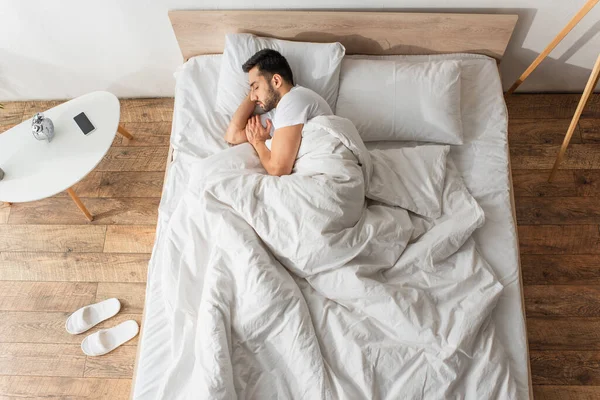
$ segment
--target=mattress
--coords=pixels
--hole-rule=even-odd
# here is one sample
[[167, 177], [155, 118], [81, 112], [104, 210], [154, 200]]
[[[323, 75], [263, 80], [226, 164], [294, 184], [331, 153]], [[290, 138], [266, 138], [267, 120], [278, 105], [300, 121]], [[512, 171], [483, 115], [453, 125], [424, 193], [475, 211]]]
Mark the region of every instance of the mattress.
[[[451, 147], [450, 155], [460, 172], [469, 190], [485, 212], [486, 223], [474, 233], [474, 238], [479, 251], [492, 267], [497, 277], [505, 287], [493, 313], [497, 334], [507, 353], [513, 374], [518, 386], [519, 398], [529, 398], [530, 388], [527, 343], [521, 291], [518, 244], [512, 207], [507, 135], [507, 115], [499, 76], [495, 60], [484, 56], [465, 54], [427, 56], [385, 56], [413, 61], [436, 59], [462, 59], [461, 90], [461, 107], [464, 135], [464, 145]], [[229, 146], [221, 139], [229, 122], [225, 117], [213, 112], [221, 55], [193, 57], [178, 69], [171, 143], [174, 149], [174, 160], [168, 173], [160, 206], [155, 247], [160, 245], [164, 227], [187, 185], [194, 162]], [[170, 337], [161, 290], [160, 272], [151, 259], [149, 266], [145, 309], [132, 395], [133, 399], [151, 399], [156, 392], [170, 360]], [[367, 148], [392, 148], [412, 144], [397, 142], [367, 142]]]

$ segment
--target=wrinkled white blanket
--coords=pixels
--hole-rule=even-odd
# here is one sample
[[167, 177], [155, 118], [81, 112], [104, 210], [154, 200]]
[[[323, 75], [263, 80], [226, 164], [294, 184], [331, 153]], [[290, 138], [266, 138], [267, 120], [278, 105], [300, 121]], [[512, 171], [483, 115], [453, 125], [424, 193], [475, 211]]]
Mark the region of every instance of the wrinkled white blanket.
[[267, 176], [250, 144], [235, 146], [198, 162], [184, 195], [173, 211], [160, 246], [155, 249], [151, 263], [161, 263], [163, 290], [172, 333], [170, 365], [157, 397], [164, 399], [507, 399], [516, 398], [516, 387], [490, 317], [502, 288], [469, 236], [484, 222], [483, 212], [464, 186], [456, 169], [447, 158], [448, 146], [431, 146], [368, 152], [351, 122], [340, 117], [317, 117], [303, 128], [303, 139], [292, 175], [280, 177]]

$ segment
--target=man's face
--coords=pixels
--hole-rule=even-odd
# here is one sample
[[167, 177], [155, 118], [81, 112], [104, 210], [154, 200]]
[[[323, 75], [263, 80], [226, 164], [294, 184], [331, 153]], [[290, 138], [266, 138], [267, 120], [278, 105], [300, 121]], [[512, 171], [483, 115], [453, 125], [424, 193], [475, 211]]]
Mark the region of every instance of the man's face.
[[250, 99], [261, 107], [266, 112], [270, 111], [277, 106], [280, 96], [276, 90], [272, 83], [272, 79], [267, 79], [260, 72], [256, 66], [249, 71]]

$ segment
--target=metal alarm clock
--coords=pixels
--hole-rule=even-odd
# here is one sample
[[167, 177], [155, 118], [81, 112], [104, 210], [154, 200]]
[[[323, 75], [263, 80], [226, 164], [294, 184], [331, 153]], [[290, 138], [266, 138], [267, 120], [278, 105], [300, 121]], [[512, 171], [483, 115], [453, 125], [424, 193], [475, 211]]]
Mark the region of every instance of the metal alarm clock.
[[50, 143], [55, 134], [53, 122], [50, 118], [44, 117], [43, 113], [36, 113], [32, 120], [32, 133], [35, 138], [39, 140], [48, 140]]

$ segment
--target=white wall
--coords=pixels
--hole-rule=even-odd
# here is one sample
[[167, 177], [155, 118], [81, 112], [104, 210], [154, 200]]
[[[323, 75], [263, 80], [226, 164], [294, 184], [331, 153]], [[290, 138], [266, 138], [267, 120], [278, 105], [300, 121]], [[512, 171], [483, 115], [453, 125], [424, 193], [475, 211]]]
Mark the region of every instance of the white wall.
[[[577, 11], [586, 0], [504, 0], [500, 9], [498, 0], [383, 0], [376, 2], [353, 0], [272, 0], [254, 1], [232, 0], [225, 1], [159, 0], [61, 0], [0, 0], [0, 101], [35, 99], [58, 99], [71, 98], [93, 90], [108, 90], [120, 97], [139, 97], [172, 96], [174, 83], [172, 73], [182, 60], [167, 14], [168, 9], [296, 9], [345, 9], [411, 11], [517, 13], [520, 17], [501, 66], [501, 73], [506, 89]], [[579, 24], [521, 87], [520, 91], [582, 91], [600, 49], [600, 4]]]

